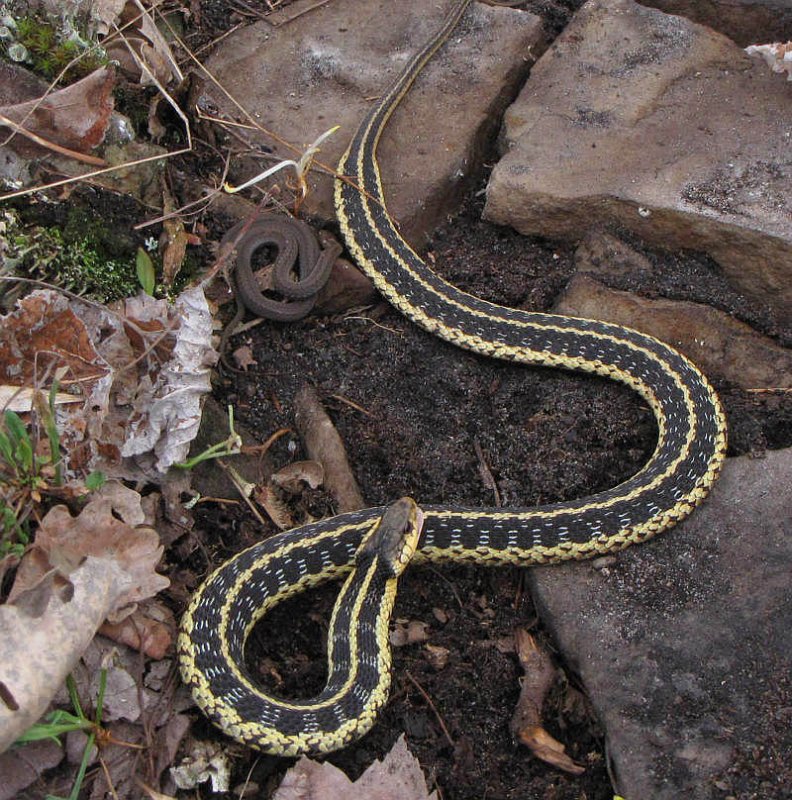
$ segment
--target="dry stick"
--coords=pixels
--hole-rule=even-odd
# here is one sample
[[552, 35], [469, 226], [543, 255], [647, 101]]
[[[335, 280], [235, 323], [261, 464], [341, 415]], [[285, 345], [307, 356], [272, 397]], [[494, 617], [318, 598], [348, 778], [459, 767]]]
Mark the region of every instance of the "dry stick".
[[362, 406], [347, 398], [342, 395], [336, 394], [332, 394], [331, 398], [345, 404], [363, 414], [367, 416], [372, 416], [372, 413], [366, 409]]
[[511, 722], [511, 730], [516, 740], [528, 747], [536, 757], [568, 773], [581, 775], [586, 769], [572, 760], [565, 752], [564, 746], [550, 735], [544, 728], [542, 716], [542, 704], [555, 679], [555, 669], [549, 656], [538, 644], [533, 636], [525, 629], [519, 628], [515, 632], [515, 645], [517, 656], [524, 673], [521, 683], [520, 695]]
[[479, 464], [479, 474], [486, 488], [491, 489], [494, 494], [494, 503], [496, 507], [501, 507], [501, 498], [497, 484], [493, 474], [486, 460], [483, 450], [477, 437], [473, 441], [475, 451]]
[[433, 702], [430, 696], [414, 677], [408, 669], [404, 672], [408, 678], [413, 684], [422, 696], [429, 706], [434, 714], [447, 740], [452, 747], [457, 746], [453, 738], [452, 738], [444, 721]]
[[336, 498], [339, 513], [358, 510], [365, 506], [362, 494], [350, 466], [343, 443], [332, 422], [322, 406], [315, 388], [309, 385], [303, 385], [295, 399], [295, 424], [310, 458], [322, 464], [325, 474], [324, 485]]
[[267, 14], [265, 18], [272, 26], [276, 28], [292, 22], [298, 18], [319, 8], [329, 3], [332, 0], [316, 0], [307, 7], [302, 7], [291, 13], [284, 11], [284, 17], [274, 22], [269, 19], [270, 14]]

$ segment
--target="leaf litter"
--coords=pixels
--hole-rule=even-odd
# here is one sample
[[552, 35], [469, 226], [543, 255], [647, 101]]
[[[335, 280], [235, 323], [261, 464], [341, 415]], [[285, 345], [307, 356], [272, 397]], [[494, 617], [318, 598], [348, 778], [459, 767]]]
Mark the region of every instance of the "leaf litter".
[[118, 478], [161, 477], [169, 467], [185, 459], [200, 422], [202, 400], [210, 391], [211, 368], [218, 357], [212, 345], [212, 316], [201, 288], [186, 291], [172, 304], [143, 295], [125, 300], [118, 313], [78, 300], [71, 300], [52, 290], [36, 291], [19, 302], [15, 310], [0, 318], [0, 382], [27, 391], [37, 386], [53, 365], [69, 367], [62, 387], [70, 389], [83, 402], [58, 409], [58, 421], [69, 468], [76, 473], [99, 469]]
[[20, 564], [8, 602], [0, 608], [0, 684], [3, 688], [5, 702], [0, 707], [0, 750], [4, 749], [41, 717], [55, 694], [88, 646], [96, 631], [106, 618], [121, 614], [129, 606], [155, 594], [168, 586], [169, 580], [155, 571], [163, 550], [156, 531], [134, 521], [143, 515], [127, 502], [129, 490], [112, 483], [105, 489], [99, 490], [78, 515], [74, 517], [65, 505], [56, 506], [42, 519], [35, 541]]
[[273, 796], [273, 800], [438, 800], [437, 792], [429, 792], [425, 777], [417, 760], [410, 752], [403, 733], [381, 761], [375, 761], [356, 781], [352, 781], [339, 769], [328, 762], [320, 763], [303, 756], [285, 775], [281, 784]]

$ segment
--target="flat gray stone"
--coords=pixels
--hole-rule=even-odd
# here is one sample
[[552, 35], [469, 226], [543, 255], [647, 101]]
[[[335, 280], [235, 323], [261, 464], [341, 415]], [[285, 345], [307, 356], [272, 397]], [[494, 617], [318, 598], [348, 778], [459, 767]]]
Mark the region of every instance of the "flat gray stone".
[[595, 227], [622, 226], [655, 245], [708, 252], [720, 265], [734, 287], [771, 308], [781, 324], [789, 323], [792, 295], [792, 85], [723, 36], [683, 18], [640, 6], [632, 0], [589, 0], [535, 66], [523, 91], [506, 113], [502, 136], [506, 152], [490, 176], [485, 217], [523, 232], [576, 240]]
[[[342, 126], [322, 147], [318, 160], [334, 168], [363, 116], [417, 50], [439, 29], [454, 0], [427, 3], [422, 0], [336, 0], [277, 29], [264, 22], [247, 27], [226, 38], [207, 66], [220, 83], [266, 129], [301, 149], [334, 125]], [[426, 67], [385, 131], [380, 147], [383, 181], [389, 208], [409, 240], [416, 245], [456, 203], [488, 140], [495, 133], [501, 113], [519, 88], [542, 42], [541, 20], [527, 12], [474, 4], [450, 39]], [[272, 147], [274, 159], [234, 159], [235, 180], [249, 176], [282, 158], [295, 158], [295, 153], [262, 132], [242, 133], [255, 146]], [[303, 209], [328, 219], [334, 218], [331, 178], [314, 170], [310, 179], [311, 191]], [[194, 101], [229, 117], [244, 120], [239, 111], [216, 86], [206, 82]]]
[[782, 347], [726, 313], [701, 304], [663, 299], [649, 299], [627, 292], [610, 289], [587, 274], [576, 274], [554, 307], [555, 312], [567, 315], [599, 319], [637, 329], [671, 345], [686, 355], [711, 379], [725, 380], [747, 389], [792, 388], [792, 351]]
[[792, 449], [768, 453], [764, 459], [730, 458], [709, 499], [683, 524], [645, 545], [629, 549], [597, 568], [597, 562], [532, 570], [530, 574], [540, 614], [551, 625], [561, 650], [579, 672], [606, 730], [608, 750], [615, 769], [618, 793], [627, 798], [659, 800], [716, 800], [789, 797], [792, 775], [792, 597], [789, 584], [792, 573]]
[[698, 23], [706, 25], [728, 36], [743, 47], [752, 44], [761, 44], [773, 42], [784, 42], [792, 39], [792, 4], [787, 0], [640, 0], [642, 5], [656, 8], [667, 13], [682, 15]]

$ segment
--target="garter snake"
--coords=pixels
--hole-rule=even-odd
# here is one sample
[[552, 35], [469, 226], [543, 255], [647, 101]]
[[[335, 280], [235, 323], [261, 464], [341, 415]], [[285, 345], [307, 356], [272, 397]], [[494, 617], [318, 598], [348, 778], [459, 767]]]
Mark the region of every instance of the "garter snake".
[[[531, 508], [470, 509], [442, 506], [423, 506], [423, 527], [413, 561], [457, 560], [481, 564], [544, 564], [612, 552], [647, 539], [683, 520], [706, 495], [721, 469], [726, 447], [725, 419], [718, 398], [702, 373], [676, 350], [641, 332], [604, 322], [505, 308], [467, 295], [437, 276], [403, 239], [387, 213], [376, 155], [377, 143], [389, 117], [425, 63], [442, 44], [468, 8], [470, 0], [457, 3], [436, 35], [409, 63], [401, 75], [369, 111], [340, 162], [335, 188], [336, 214], [349, 251], [387, 299], [416, 325], [462, 348], [518, 363], [544, 365], [605, 376], [635, 389], [653, 409], [659, 429], [657, 446], [649, 461], [636, 475], [614, 488], [581, 499]], [[399, 501], [400, 513], [377, 508], [345, 514], [277, 535], [241, 553], [220, 567], [197, 592], [184, 616], [179, 641], [181, 672], [201, 709], [228, 734], [249, 745], [278, 755], [315, 754], [340, 748], [369, 729], [387, 697], [389, 683], [388, 622], [397, 571], [386, 553], [352, 570], [361, 542], [369, 543], [383, 524], [392, 529], [394, 514], [403, 523], [410, 501]], [[248, 632], [270, 607], [308, 586], [349, 573], [329, 633], [329, 682], [318, 698], [300, 703], [280, 701], [252, 683], [244, 669], [243, 648]]]
[[[342, 250], [334, 241], [321, 249], [313, 229], [301, 220], [284, 216], [265, 216], [251, 221], [243, 220], [229, 229], [221, 241], [220, 248], [234, 247], [236, 254], [229, 280], [237, 305], [237, 312], [224, 328], [219, 347], [221, 360], [231, 370], [236, 371], [226, 360], [227, 343], [233, 335], [247, 310], [263, 318], [284, 322], [298, 321], [308, 315], [315, 305], [318, 293], [326, 283], [335, 260]], [[272, 288], [283, 296], [282, 301], [264, 295], [254, 275], [253, 262], [255, 254], [263, 247], [273, 247], [277, 251], [272, 267]]]

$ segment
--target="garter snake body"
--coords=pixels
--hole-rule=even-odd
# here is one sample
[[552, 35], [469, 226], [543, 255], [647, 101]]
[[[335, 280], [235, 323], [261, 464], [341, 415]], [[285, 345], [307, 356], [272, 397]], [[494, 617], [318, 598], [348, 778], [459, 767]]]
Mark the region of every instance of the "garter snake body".
[[[222, 361], [232, 371], [236, 371], [226, 360], [227, 344], [238, 328], [246, 309], [260, 317], [285, 322], [297, 321], [308, 315], [315, 305], [318, 293], [327, 281], [334, 262], [342, 250], [336, 242], [321, 248], [312, 228], [300, 220], [283, 216], [271, 215], [251, 221], [241, 221], [228, 230], [221, 242], [221, 249], [234, 246], [236, 254], [230, 276], [230, 284], [237, 303], [236, 314], [224, 329], [219, 346]], [[281, 301], [264, 295], [255, 277], [253, 263], [256, 252], [263, 247], [273, 247], [277, 252], [272, 268], [272, 288], [284, 296]], [[296, 280], [291, 276], [296, 271]]]
[[[725, 458], [726, 430], [722, 408], [708, 381], [690, 361], [667, 345], [637, 331], [597, 321], [509, 309], [469, 296], [439, 278], [402, 238], [387, 213], [376, 156], [377, 141], [389, 117], [425, 63], [448, 36], [471, 2], [464, 0], [456, 5], [441, 30], [414, 58], [365, 118], [338, 167], [343, 179], [336, 180], [336, 211], [348, 248], [387, 299], [418, 326], [458, 346], [495, 358], [598, 374], [626, 384], [639, 393], [654, 410], [659, 430], [657, 447], [648, 463], [634, 476], [615, 488], [578, 500], [530, 508], [467, 509], [443, 506], [423, 506], [424, 522], [414, 561], [462, 560], [478, 564], [544, 564], [612, 552], [647, 539], [683, 520], [707, 494]], [[385, 510], [377, 508], [343, 515], [278, 535], [241, 553], [216, 571], [195, 596], [184, 618], [179, 643], [182, 674], [203, 711], [226, 732], [249, 745], [277, 754], [319, 753], [337, 749], [367, 731], [388, 693], [387, 621], [382, 621], [392, 605], [395, 578], [380, 597], [353, 572], [341, 594], [355, 598], [342, 614], [351, 625], [348, 635], [340, 631], [337, 611], [330, 632], [330, 683], [319, 697], [301, 704], [282, 702], [254, 686], [244, 672], [243, 641], [257, 620], [276, 603], [310, 585], [351, 572], [360, 542], [368, 539]], [[343, 648], [343, 676], [336, 658]]]

